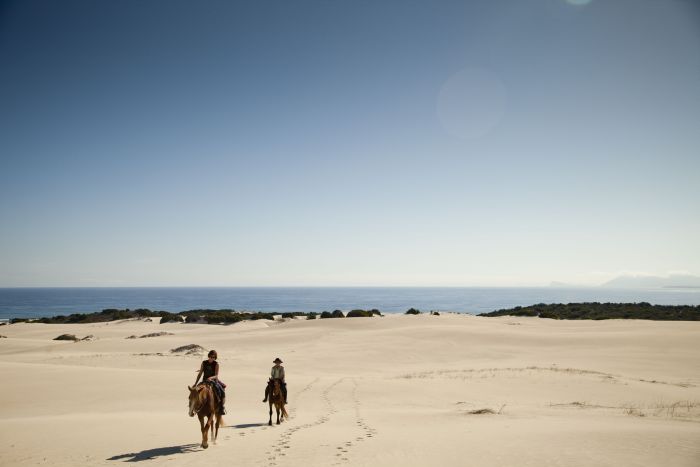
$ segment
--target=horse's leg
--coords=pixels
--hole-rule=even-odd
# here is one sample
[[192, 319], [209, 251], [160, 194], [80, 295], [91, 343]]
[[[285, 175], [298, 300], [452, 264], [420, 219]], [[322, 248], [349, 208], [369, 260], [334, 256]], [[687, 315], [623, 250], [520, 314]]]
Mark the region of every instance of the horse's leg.
[[207, 415], [207, 421], [205, 425], [205, 428], [203, 432], [203, 448], [208, 448], [208, 433], [212, 423], [212, 417], [211, 413], [208, 417]]
[[216, 444], [215, 429], [214, 425], [215, 425], [216, 416], [213, 414], [209, 416], [209, 421], [211, 432], [211, 436], [213, 444]]
[[279, 403], [277, 403], [275, 404], [277, 419], [277, 425], [281, 424], [280, 423], [280, 408]]
[[205, 450], [208, 446], [207, 441], [207, 434], [208, 426], [205, 425], [204, 420], [204, 416], [200, 414], [198, 414], [202, 436], [202, 440], [201, 447], [205, 448]]
[[215, 444], [218, 437], [218, 431], [220, 426], [223, 422], [223, 420], [221, 416], [217, 414], [216, 419], [214, 438], [214, 442]]
[[273, 404], [271, 400], [269, 402], [269, 420], [268, 425], [272, 426], [272, 406]]

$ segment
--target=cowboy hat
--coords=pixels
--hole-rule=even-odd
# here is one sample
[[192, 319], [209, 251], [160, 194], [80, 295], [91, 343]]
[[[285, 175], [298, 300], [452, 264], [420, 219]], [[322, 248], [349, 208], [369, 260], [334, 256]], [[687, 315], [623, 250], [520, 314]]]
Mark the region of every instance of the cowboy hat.
[[283, 363], [281, 359], [277, 358], [272, 362], [275, 363]]

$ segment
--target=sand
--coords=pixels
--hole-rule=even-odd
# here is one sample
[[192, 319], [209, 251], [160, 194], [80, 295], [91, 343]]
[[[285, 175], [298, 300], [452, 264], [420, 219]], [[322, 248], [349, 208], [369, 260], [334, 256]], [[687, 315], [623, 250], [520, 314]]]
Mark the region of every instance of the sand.
[[[700, 466], [700, 322], [606, 321], [559, 321], [544, 319], [441, 314], [317, 320], [257, 321], [225, 326], [128, 321], [73, 325], [14, 324], [0, 327], [0, 372], [0, 466], [54, 465], [115, 465], [143, 461], [144, 465], [193, 466], [229, 465], [256, 466], [528, 466]], [[218, 350], [222, 380], [228, 384], [228, 413], [217, 444], [202, 450], [198, 422], [187, 415], [187, 385], [193, 383], [202, 355], [175, 355], [169, 350], [187, 343]], [[268, 428], [267, 404], [261, 402], [272, 359], [278, 356], [285, 361], [289, 391], [290, 420]], [[76, 342], [51, 340], [61, 334], [94, 335], [94, 340]], [[173, 335], [126, 339], [160, 331]]]

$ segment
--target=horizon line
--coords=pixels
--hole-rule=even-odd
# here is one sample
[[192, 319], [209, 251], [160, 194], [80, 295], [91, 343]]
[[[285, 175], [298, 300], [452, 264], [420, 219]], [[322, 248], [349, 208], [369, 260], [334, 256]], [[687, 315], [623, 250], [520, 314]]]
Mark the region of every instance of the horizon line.
[[0, 285], [0, 289], [60, 289], [81, 288], [85, 289], [120, 288], [233, 288], [557, 288], [561, 289], [570, 288], [587, 288], [591, 287], [595, 288], [603, 286], [600, 284], [567, 284], [563, 285], [541, 284], [539, 285], [92, 285], [88, 286], [84, 285], [20, 285], [8, 286]]

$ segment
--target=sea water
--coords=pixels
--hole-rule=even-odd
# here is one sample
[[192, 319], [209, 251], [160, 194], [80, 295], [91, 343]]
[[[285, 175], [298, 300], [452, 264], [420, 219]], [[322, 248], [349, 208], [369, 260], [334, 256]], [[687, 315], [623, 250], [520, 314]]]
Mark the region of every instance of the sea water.
[[670, 305], [700, 305], [700, 289], [614, 289], [599, 287], [581, 288], [537, 287], [167, 287], [144, 287], [140, 288], [0, 288], [0, 319], [46, 317], [76, 313], [97, 312], [107, 308], [131, 309], [146, 308], [156, 311], [178, 312], [193, 309], [233, 309], [243, 311], [286, 312], [300, 311], [309, 312], [376, 308], [385, 313], [404, 312], [411, 307], [426, 311], [450, 311], [470, 313], [479, 313], [517, 306], [524, 306], [541, 303], [602, 302], [645, 302]]

